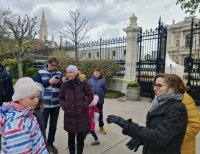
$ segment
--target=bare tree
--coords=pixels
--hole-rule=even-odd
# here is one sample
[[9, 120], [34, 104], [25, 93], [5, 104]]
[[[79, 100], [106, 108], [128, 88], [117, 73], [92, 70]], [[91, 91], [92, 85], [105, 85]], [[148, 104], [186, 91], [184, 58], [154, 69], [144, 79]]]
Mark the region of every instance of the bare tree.
[[7, 48], [8, 36], [9, 34], [8, 27], [5, 23], [4, 21], [11, 18], [12, 16], [11, 11], [7, 9], [0, 9], [0, 54], [4, 54], [7, 53], [6, 46]]
[[78, 46], [83, 39], [87, 38], [86, 33], [92, 29], [92, 27], [87, 27], [87, 25], [89, 20], [86, 19], [86, 17], [82, 18], [80, 18], [80, 14], [78, 10], [77, 10], [74, 12], [70, 10], [69, 12], [70, 16], [70, 20], [66, 19], [65, 24], [66, 22], [66, 28], [65, 26], [61, 32], [61, 33], [67, 40], [67, 42], [71, 44], [74, 48], [75, 52], [75, 58], [77, 62], [83, 54], [82, 52], [80, 55], [78, 48]]
[[25, 57], [26, 59], [26, 55], [30, 49], [33, 42], [33, 40], [36, 34], [37, 34], [34, 28], [36, 23], [36, 18], [37, 17], [31, 18], [27, 15], [25, 15], [22, 19], [19, 15], [17, 18], [7, 19], [6, 18], [5, 23], [8, 27], [10, 32], [9, 35], [10, 42], [12, 42], [12, 45], [10, 45], [10, 48], [14, 56], [17, 60], [18, 62], [18, 66], [19, 78], [22, 77], [23, 77], [23, 61]]

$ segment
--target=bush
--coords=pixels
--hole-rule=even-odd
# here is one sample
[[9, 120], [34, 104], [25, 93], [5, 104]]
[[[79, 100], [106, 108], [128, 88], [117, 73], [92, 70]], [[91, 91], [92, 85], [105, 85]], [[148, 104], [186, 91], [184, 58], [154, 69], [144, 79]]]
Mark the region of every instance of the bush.
[[28, 77], [35, 78], [35, 77], [37, 73], [38, 69], [34, 67], [31, 67], [27, 69], [24, 75], [25, 78], [25, 76]]
[[[18, 62], [16, 58], [7, 58], [9, 59], [4, 59], [4, 61], [2, 63], [10, 73], [11, 74], [11, 78], [16, 79], [18, 79]], [[27, 57], [22, 63], [23, 63], [23, 72], [24, 76], [34, 77], [33, 76], [35, 75], [33, 74], [37, 72], [37, 70], [37, 69], [34, 69], [33, 66], [33, 61], [31, 57]], [[34, 71], [36, 70], [36, 72], [33, 73], [33, 71]]]
[[11, 78], [18, 78], [18, 63], [16, 59], [8, 58], [9, 59], [5, 59], [2, 63], [9, 72], [10, 72]]
[[101, 71], [102, 76], [106, 79], [108, 85], [108, 87], [110, 83], [114, 82], [113, 76], [118, 72], [120, 68], [118, 64], [113, 60], [84, 60], [80, 61], [77, 63], [74, 59], [67, 57], [68, 58], [64, 57], [66, 58], [58, 58], [59, 60], [59, 67], [58, 69], [62, 71], [64, 75], [66, 72], [66, 67], [71, 64], [76, 65], [80, 71], [84, 74], [85, 74], [86, 78], [88, 79], [92, 77], [92, 74], [95, 68], [99, 68]]
[[23, 60], [22, 64], [23, 62], [23, 73], [26, 74], [26, 72], [29, 68], [33, 67], [33, 59], [30, 57], [28, 57], [24, 60]]

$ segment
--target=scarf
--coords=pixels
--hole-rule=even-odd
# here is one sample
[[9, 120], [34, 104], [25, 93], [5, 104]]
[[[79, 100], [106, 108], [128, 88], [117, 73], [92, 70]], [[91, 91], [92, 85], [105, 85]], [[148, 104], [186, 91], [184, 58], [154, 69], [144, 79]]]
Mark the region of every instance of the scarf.
[[156, 97], [155, 95], [154, 101], [153, 99], [152, 104], [149, 110], [150, 113], [161, 105], [171, 100], [182, 100], [183, 98], [183, 94], [179, 94], [181, 93], [177, 94], [172, 92], [170, 92], [161, 94], [160, 95]]

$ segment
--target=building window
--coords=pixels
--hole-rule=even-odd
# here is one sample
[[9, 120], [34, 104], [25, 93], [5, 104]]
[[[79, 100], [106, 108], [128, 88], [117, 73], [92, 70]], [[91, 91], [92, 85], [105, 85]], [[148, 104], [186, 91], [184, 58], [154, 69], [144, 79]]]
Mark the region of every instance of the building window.
[[176, 47], [179, 47], [179, 40], [177, 40], [176, 43]]
[[185, 40], [185, 47], [190, 47], [190, 33], [186, 35]]
[[124, 50], [124, 57], [126, 54], [126, 50]]
[[91, 57], [91, 53], [89, 51], [88, 56], [90, 59]]
[[112, 56], [115, 56], [115, 51], [113, 51], [112, 54]]
[[97, 52], [97, 59], [99, 56], [99, 52]]

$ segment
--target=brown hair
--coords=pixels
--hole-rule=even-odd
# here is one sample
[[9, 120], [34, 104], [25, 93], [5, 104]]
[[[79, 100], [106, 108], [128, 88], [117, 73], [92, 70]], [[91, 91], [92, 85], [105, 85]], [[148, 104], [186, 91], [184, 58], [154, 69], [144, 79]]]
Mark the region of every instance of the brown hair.
[[96, 68], [95, 67], [94, 72], [96, 71], [101, 72], [100, 69], [101, 68]]
[[41, 99], [40, 97], [37, 105], [37, 109], [38, 107], [40, 111], [43, 112], [44, 105], [43, 107], [44, 102], [43, 102], [42, 98]]
[[157, 74], [153, 80], [153, 83], [155, 83], [157, 78], [164, 78], [164, 79], [166, 83], [166, 85], [167, 83], [170, 89], [171, 87], [174, 91], [174, 93], [185, 93], [186, 91], [186, 87], [181, 79], [178, 75], [174, 74], [169, 74], [159, 73], [161, 74]]
[[50, 64], [54, 62], [58, 65], [59, 63], [58, 59], [55, 57], [53, 57], [49, 59], [48, 62]]

